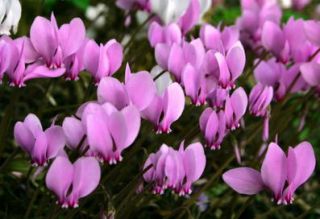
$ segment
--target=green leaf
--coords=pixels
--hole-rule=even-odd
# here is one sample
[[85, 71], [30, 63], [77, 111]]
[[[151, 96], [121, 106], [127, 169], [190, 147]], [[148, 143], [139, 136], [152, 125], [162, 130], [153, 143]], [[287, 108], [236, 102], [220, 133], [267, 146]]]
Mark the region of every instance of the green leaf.
[[72, 3], [77, 7], [85, 11], [89, 5], [90, 1], [91, 0], [72, 0]]

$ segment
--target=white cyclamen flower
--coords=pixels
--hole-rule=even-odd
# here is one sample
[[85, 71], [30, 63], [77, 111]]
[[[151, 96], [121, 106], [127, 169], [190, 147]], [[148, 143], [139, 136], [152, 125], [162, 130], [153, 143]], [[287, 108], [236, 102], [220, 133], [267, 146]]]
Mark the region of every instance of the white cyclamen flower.
[[176, 22], [184, 13], [187, 9], [190, 3], [190, 0], [151, 0], [151, 6], [152, 12], [153, 12], [162, 19], [162, 21], [166, 24], [168, 24], [172, 22]]
[[15, 33], [17, 30], [18, 24], [21, 17], [21, 6], [19, 0], [0, 0], [0, 34], [3, 34], [10, 35], [10, 31], [12, 28]]

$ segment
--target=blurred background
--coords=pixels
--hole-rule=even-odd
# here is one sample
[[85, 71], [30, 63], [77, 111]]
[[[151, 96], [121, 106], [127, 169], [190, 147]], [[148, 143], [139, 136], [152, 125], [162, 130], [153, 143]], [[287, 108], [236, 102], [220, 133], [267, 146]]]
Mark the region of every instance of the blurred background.
[[[278, 206], [270, 200], [271, 195], [263, 192], [258, 195], [250, 197], [237, 194], [223, 183], [221, 176], [224, 171], [239, 165], [235, 158], [234, 148], [239, 146], [242, 156], [241, 165], [260, 166], [260, 159], [256, 157], [262, 145], [261, 135], [262, 120], [249, 115], [245, 116], [245, 126], [230, 135], [224, 140], [221, 151], [206, 150], [207, 162], [205, 174], [196, 184], [192, 195], [188, 198], [179, 197], [168, 192], [161, 196], [152, 195], [147, 185], [143, 185], [141, 179], [141, 170], [148, 154], [157, 150], [163, 142], [177, 148], [183, 139], [187, 144], [197, 139], [203, 141], [198, 125], [198, 119], [204, 108], [187, 105], [181, 118], [173, 126], [174, 132], [169, 135], [157, 135], [151, 131], [153, 126], [144, 120], [139, 136], [134, 144], [123, 153], [124, 161], [115, 166], [103, 166], [103, 179], [97, 190], [91, 195], [81, 200], [79, 208], [66, 210], [56, 205], [54, 195], [44, 187], [45, 171], [31, 167], [28, 156], [13, 142], [12, 128], [15, 122], [23, 119], [29, 113], [35, 113], [41, 120], [44, 127], [48, 127], [55, 118], [59, 125], [65, 116], [71, 116], [82, 103], [96, 98], [96, 88], [92, 85], [88, 73], [82, 72], [79, 81], [67, 81], [62, 78], [33, 80], [23, 88], [9, 87], [5, 79], [0, 88], [0, 218], [114, 218], [174, 218], [296, 218], [320, 218], [320, 167], [318, 163], [314, 176], [297, 193], [294, 205]], [[130, 15], [132, 19], [130, 25], [125, 26], [127, 14], [115, 6], [115, 0], [20, 0], [22, 7], [22, 15], [17, 32], [13, 37], [28, 35], [31, 24], [36, 16], [43, 16], [49, 18], [53, 12], [60, 26], [75, 17], [80, 17], [85, 23], [88, 35], [100, 43], [104, 43], [113, 38], [124, 44], [133, 37], [133, 43], [126, 52], [122, 67], [114, 76], [120, 79], [124, 76], [125, 63], [129, 62], [133, 71], [150, 70], [155, 64], [153, 52], [146, 37], [146, 28], [140, 25], [145, 18], [133, 11]], [[319, 100], [317, 96], [294, 94], [286, 101], [272, 105], [271, 131], [271, 140], [278, 136], [279, 143], [285, 147], [293, 146], [303, 140], [311, 141], [319, 159], [320, 153], [320, 119]], [[216, 0], [206, 18], [206, 22], [216, 25], [232, 25], [241, 14], [239, 1], [234, 0], [222, 1]], [[290, 16], [305, 18], [320, 18], [320, 2], [316, 0], [301, 11], [296, 11], [289, 8], [284, 10], [283, 21], [288, 20]], [[250, 75], [247, 79], [240, 78], [239, 83], [248, 93], [253, 84], [253, 79]], [[252, 64], [254, 56], [250, 52], [247, 56], [248, 69]], [[190, 34], [197, 38], [197, 28]], [[301, 130], [302, 121], [305, 125]]]

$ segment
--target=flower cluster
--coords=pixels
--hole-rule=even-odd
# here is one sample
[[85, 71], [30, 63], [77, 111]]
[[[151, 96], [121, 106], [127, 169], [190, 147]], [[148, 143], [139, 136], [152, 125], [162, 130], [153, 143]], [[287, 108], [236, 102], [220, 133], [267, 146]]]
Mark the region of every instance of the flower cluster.
[[52, 13], [51, 20], [41, 17], [36, 17], [30, 29], [30, 37], [21, 37], [16, 39], [12, 39], [6, 36], [0, 37], [0, 79], [1, 81], [5, 73], [8, 77], [11, 85], [20, 87], [25, 85], [26, 81], [36, 78], [52, 78], [62, 76], [71, 80], [76, 80], [80, 72], [86, 68], [94, 78], [95, 82], [99, 82], [102, 77], [112, 75], [120, 68], [123, 57], [122, 46], [114, 40], [111, 40], [104, 45], [98, 46], [93, 40], [89, 40], [86, 36], [85, 27], [81, 19], [77, 18], [72, 19], [70, 23], [58, 27], [56, 20]]
[[146, 182], [153, 183], [153, 189], [154, 193], [159, 194], [163, 194], [164, 190], [169, 189], [180, 195], [187, 195], [192, 193], [191, 187], [192, 183], [199, 179], [203, 172], [205, 168], [206, 162], [206, 158], [204, 153], [203, 146], [199, 143], [194, 143], [190, 145], [184, 150], [184, 142], [182, 142], [180, 146], [179, 150], [174, 150], [173, 148], [163, 144], [157, 152], [150, 154], [143, 167], [148, 170], [144, 173], [144, 178]]
[[275, 143], [270, 143], [266, 155], [262, 164], [260, 173], [254, 169], [246, 167], [243, 167], [232, 169], [223, 174], [223, 178], [226, 183], [237, 192], [241, 194], [251, 195], [256, 194], [265, 188], [269, 189], [273, 192], [274, 200], [277, 204], [291, 204], [294, 199], [294, 194], [297, 188], [307, 181], [313, 172], [315, 167], [316, 161], [315, 155], [311, 144], [307, 142], [303, 142], [293, 148], [289, 147], [288, 155], [286, 156], [282, 149]]

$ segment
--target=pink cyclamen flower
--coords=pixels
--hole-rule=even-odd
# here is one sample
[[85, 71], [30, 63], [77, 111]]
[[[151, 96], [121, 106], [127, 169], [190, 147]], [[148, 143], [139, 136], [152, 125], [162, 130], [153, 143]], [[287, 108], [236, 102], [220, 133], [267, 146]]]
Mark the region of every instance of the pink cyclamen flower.
[[201, 26], [199, 36], [200, 34], [200, 38], [207, 49], [216, 51], [221, 53], [224, 54], [238, 41], [239, 41], [239, 29], [235, 26], [228, 26], [221, 30], [209, 24], [205, 24]]
[[160, 94], [156, 94], [151, 102], [146, 109], [141, 112], [142, 117], [147, 120], [153, 123], [158, 133], [167, 133], [171, 132], [171, 124], [180, 118], [183, 112], [185, 105], [185, 98], [182, 87], [177, 83], [173, 83], [168, 85], [166, 89]]
[[174, 43], [180, 44], [182, 41], [182, 35], [180, 27], [175, 23], [172, 23], [166, 26], [162, 26], [157, 22], [155, 21], [150, 24], [148, 31], [148, 38], [150, 43], [152, 47], [154, 47], [159, 43], [171, 44]]
[[231, 96], [226, 98], [225, 106], [224, 113], [225, 111], [226, 124], [227, 128], [233, 130], [239, 127], [240, 127], [240, 120], [244, 115], [247, 109], [248, 102], [248, 98], [243, 88], [239, 87], [233, 92]]
[[31, 27], [30, 32], [30, 39], [34, 48], [41, 58], [43, 63], [47, 65], [47, 67], [52, 68], [64, 68], [64, 62], [66, 58], [75, 54], [81, 47], [85, 41], [85, 28], [83, 23], [80, 18], [76, 18], [72, 19], [70, 23], [62, 25], [59, 29], [55, 18], [53, 14], [51, 16], [51, 20], [41, 17], [36, 17]]
[[29, 38], [25, 37], [21, 37], [14, 40], [7, 40], [7, 46], [9, 47], [9, 51], [7, 55], [9, 55], [10, 59], [10, 63], [6, 71], [10, 81], [10, 85], [14, 85], [20, 87], [25, 86], [25, 82], [31, 79], [38, 78], [50, 78], [62, 76], [65, 70], [62, 68], [54, 69], [50, 69], [46, 66], [36, 61], [38, 57], [38, 55], [34, 49]]
[[105, 103], [102, 105], [95, 103], [88, 103], [85, 107], [81, 117], [82, 122], [86, 130], [87, 140], [89, 147], [87, 154], [89, 156], [94, 156], [100, 160], [110, 164], [115, 164], [123, 159], [122, 158], [121, 154], [123, 150], [130, 146], [136, 138], [140, 129], [140, 115], [136, 107], [132, 105], [125, 107], [120, 111], [110, 103]]
[[273, 88], [269, 86], [265, 86], [259, 83], [252, 88], [252, 89], [249, 96], [249, 109], [250, 113], [256, 116], [262, 116], [262, 117], [266, 115], [268, 106], [269, 106], [273, 98]]
[[[301, 19], [299, 19], [295, 20], [292, 16], [284, 26], [283, 30], [289, 46], [290, 50], [290, 55], [293, 61], [297, 62], [298, 63], [307, 61], [313, 53], [314, 53], [315, 49], [314, 45], [309, 41], [307, 35], [305, 30], [304, 32], [305, 26], [305, 21]], [[297, 31], [297, 30], [301, 30], [302, 31]]]
[[288, 41], [287, 41], [285, 33], [283, 31], [279, 25], [275, 23], [270, 21], [266, 21], [263, 26], [261, 36], [261, 41], [263, 46], [275, 56], [278, 57], [276, 58], [284, 63], [286, 63], [289, 59], [289, 54], [290, 50]]
[[194, 143], [190, 145], [185, 149], [183, 143], [182, 143], [179, 150], [177, 151], [167, 145], [163, 144], [158, 152], [150, 154], [144, 165], [144, 168], [150, 168], [143, 176], [146, 182], [154, 184], [153, 189], [154, 193], [159, 194], [163, 194], [165, 189], [170, 189], [180, 195], [186, 195], [191, 194], [192, 190], [191, 189], [192, 183], [198, 180], [201, 176], [205, 168], [206, 162], [206, 158], [204, 153], [203, 146], [199, 143]]
[[97, 92], [98, 100], [99, 103], [104, 103], [108, 102], [114, 105], [117, 109], [121, 110], [123, 108], [132, 104], [137, 107], [138, 110], [141, 111], [147, 108], [152, 101], [156, 93], [156, 87], [151, 75], [145, 71], [141, 71], [136, 73], [132, 73], [128, 64], [126, 68], [125, 78], [125, 82], [124, 84], [112, 77], [107, 77], [102, 80], [99, 84]]
[[270, 189], [273, 193], [274, 201], [279, 204], [285, 204], [292, 203], [294, 199], [294, 194], [298, 187], [305, 183], [312, 174], [314, 170], [316, 162], [315, 155], [311, 144], [307, 142], [303, 142], [294, 147], [295, 148], [290, 147], [287, 156], [279, 146], [275, 143], [270, 143], [266, 155], [262, 164], [260, 173], [254, 169], [247, 167], [243, 167], [232, 169], [223, 174], [223, 180], [234, 190], [241, 194], [251, 195], [256, 194], [265, 188]]
[[97, 83], [104, 77], [113, 75], [121, 66], [123, 58], [123, 49], [120, 43], [113, 39], [109, 41], [104, 45], [101, 44], [99, 45], [92, 40], [88, 41], [84, 50], [85, 54], [84, 55], [84, 64], [85, 68], [89, 71], [94, 78], [95, 82]]
[[222, 88], [227, 89], [231, 88], [235, 86], [235, 81], [242, 73], [244, 69], [246, 60], [245, 52], [243, 47], [240, 41], [238, 41], [232, 45], [228, 51], [224, 54], [220, 52], [216, 52], [213, 50], [209, 50], [206, 55], [205, 60], [207, 68], [206, 68], [209, 75], [213, 75], [217, 79], [218, 83]]
[[59, 126], [53, 125], [44, 131], [43, 132], [42, 126], [39, 119], [33, 114], [29, 114], [23, 122], [17, 122], [14, 127], [14, 136], [17, 143], [22, 149], [30, 155], [32, 160], [32, 164], [41, 166], [46, 165], [47, 161], [57, 156], [58, 154], [63, 148], [65, 144], [65, 137], [62, 128]]
[[192, 65], [196, 70], [200, 70], [201, 67], [204, 61], [205, 53], [205, 49], [203, 44], [200, 39], [194, 39], [190, 43], [185, 41], [181, 44], [174, 43], [170, 44], [160, 43], [156, 45], [155, 50], [155, 57], [158, 64], [161, 68], [169, 71], [174, 77], [177, 82], [181, 82], [182, 74], [184, 68], [188, 63]]
[[241, 17], [237, 21], [237, 25], [241, 31], [241, 37], [245, 43], [250, 45], [256, 47], [259, 42], [261, 38], [261, 30], [265, 22], [270, 21], [279, 24], [281, 19], [282, 13], [280, 6], [276, 0], [263, 0], [259, 1], [253, 0], [241, 0], [241, 5], [242, 13]]
[[196, 25], [199, 21], [201, 13], [201, 7], [200, 0], [190, 0], [189, 6], [188, 8], [178, 21], [179, 24], [184, 35]]
[[55, 193], [58, 199], [58, 203], [64, 208], [70, 207], [74, 208], [78, 207], [79, 203], [79, 199], [84, 197], [88, 195], [94, 191], [99, 184], [101, 172], [100, 167], [98, 162], [95, 158], [89, 157], [83, 157], [79, 158], [76, 162], [72, 164], [67, 157], [59, 156], [53, 162], [50, 167], [46, 176], [46, 185], [49, 189]]
[[223, 111], [219, 111], [218, 113], [210, 108], [206, 108], [201, 115], [199, 121], [200, 128], [202, 132], [204, 135], [206, 142], [206, 146], [213, 150], [216, 150], [221, 148], [221, 144], [223, 140], [227, 133], [227, 129], [226, 118], [225, 114]]

